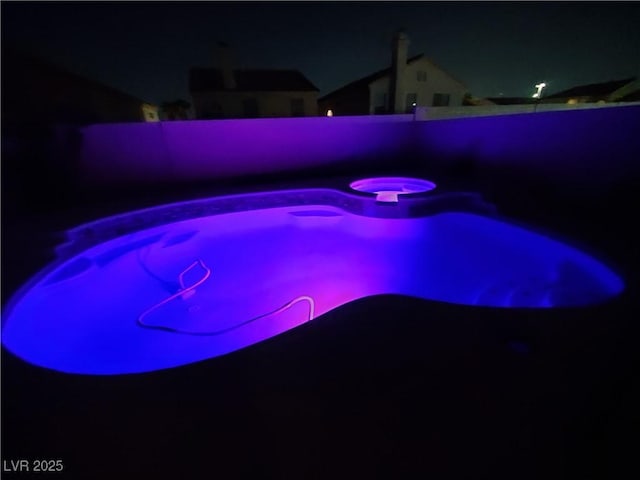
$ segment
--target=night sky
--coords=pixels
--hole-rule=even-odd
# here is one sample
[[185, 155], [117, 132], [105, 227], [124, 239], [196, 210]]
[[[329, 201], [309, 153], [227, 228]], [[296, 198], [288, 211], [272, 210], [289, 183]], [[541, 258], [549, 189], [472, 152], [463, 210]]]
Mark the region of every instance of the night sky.
[[237, 68], [287, 68], [300, 70], [319, 88], [322, 95], [389, 65], [391, 36], [399, 28], [404, 28], [411, 41], [409, 55], [423, 53], [466, 85], [472, 94], [478, 96], [530, 96], [537, 82], [546, 81], [549, 94], [580, 84], [620, 79], [640, 74], [640, 3], [552, 2], [495, 3], [483, 2], [326, 2], [282, 3], [162, 2], [62, 3], [2, 2], [2, 40], [26, 49], [69, 69], [154, 103], [181, 98], [190, 101], [187, 86], [189, 67], [212, 65], [212, 47], [220, 40], [233, 46]]

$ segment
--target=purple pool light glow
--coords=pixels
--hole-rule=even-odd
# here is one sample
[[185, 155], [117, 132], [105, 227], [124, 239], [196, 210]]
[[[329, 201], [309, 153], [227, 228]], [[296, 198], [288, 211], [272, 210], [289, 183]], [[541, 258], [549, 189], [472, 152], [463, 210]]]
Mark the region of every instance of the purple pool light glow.
[[398, 203], [398, 195], [403, 195], [428, 192], [436, 188], [436, 184], [428, 180], [406, 177], [374, 177], [355, 181], [350, 184], [351, 189], [362, 192], [375, 194], [377, 202]]
[[[376, 203], [374, 199], [330, 190], [316, 190], [333, 202], [271, 206], [214, 214], [197, 201], [175, 204], [168, 220], [85, 245], [79, 239], [64, 258], [40, 274], [12, 299], [3, 321], [2, 342], [11, 352], [32, 364], [64, 372], [86, 374], [113, 374], [138, 373], [180, 366], [233, 352], [284, 332], [309, 321], [322, 321], [322, 314], [354, 300], [378, 294], [398, 294], [449, 303], [503, 308], [524, 307], [531, 308], [582, 307], [610, 300], [625, 288], [621, 279], [599, 261], [567, 245], [508, 223], [473, 213], [442, 211], [419, 217], [387, 218], [363, 215], [358, 202]], [[267, 197], [280, 200], [290, 193], [296, 201], [310, 195], [311, 189], [220, 198], [233, 206], [249, 200], [256, 206]], [[128, 222], [140, 211], [77, 228], [75, 234]]]

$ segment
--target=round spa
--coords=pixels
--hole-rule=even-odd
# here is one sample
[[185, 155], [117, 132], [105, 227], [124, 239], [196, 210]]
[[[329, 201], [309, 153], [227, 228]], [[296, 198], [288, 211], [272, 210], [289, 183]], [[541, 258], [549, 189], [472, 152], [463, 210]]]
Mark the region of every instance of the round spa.
[[377, 202], [398, 203], [400, 195], [408, 195], [429, 192], [436, 188], [436, 184], [428, 180], [405, 177], [375, 177], [373, 178], [360, 179], [350, 183], [349, 187], [353, 190], [376, 195]]
[[389, 209], [374, 197], [330, 189], [305, 189], [230, 196], [172, 204], [103, 219], [68, 231], [68, 242], [58, 249], [59, 260], [36, 276], [10, 302], [3, 319], [2, 342], [12, 353], [32, 364], [68, 373], [99, 374], [139, 373], [179, 366], [229, 353], [284, 332], [308, 321], [322, 321], [322, 314], [351, 301], [376, 294], [398, 294], [448, 303], [499, 308], [537, 308], [584, 307], [607, 301], [623, 291], [623, 281], [603, 263], [570, 246], [491, 216], [476, 195], [460, 194], [451, 209], [437, 192], [414, 199], [399, 197], [397, 204], [410, 203], [403, 216], [388, 215]]

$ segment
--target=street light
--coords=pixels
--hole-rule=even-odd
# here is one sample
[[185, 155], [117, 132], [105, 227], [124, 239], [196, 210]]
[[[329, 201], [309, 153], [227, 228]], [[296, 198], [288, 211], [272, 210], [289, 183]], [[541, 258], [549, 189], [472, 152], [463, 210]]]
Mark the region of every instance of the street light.
[[542, 94], [542, 90], [546, 87], [546, 83], [543, 82], [536, 85], [535, 86], [536, 90], [537, 89], [536, 93], [534, 93], [532, 97], [535, 98], [541, 98]]
[[542, 90], [546, 87], [546, 83], [542, 82], [534, 86], [538, 90], [533, 95], [533, 99], [534, 97], [537, 101], [535, 103], [534, 110], [532, 111], [536, 112], [541, 99], [542, 94]]

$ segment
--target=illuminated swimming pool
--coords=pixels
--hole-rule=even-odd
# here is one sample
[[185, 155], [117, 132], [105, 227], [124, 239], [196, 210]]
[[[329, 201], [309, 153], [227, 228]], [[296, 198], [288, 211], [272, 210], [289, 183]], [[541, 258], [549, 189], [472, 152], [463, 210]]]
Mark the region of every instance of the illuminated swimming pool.
[[226, 354], [279, 334], [356, 299], [378, 294], [398, 294], [457, 304], [504, 308], [584, 307], [609, 300], [623, 291], [623, 281], [601, 262], [565, 244], [484, 214], [474, 196], [426, 193], [410, 200], [411, 194], [390, 203], [365, 193], [350, 193], [326, 189], [310, 189], [235, 196], [180, 203], [108, 218], [68, 231], [69, 242], [59, 248], [60, 260], [37, 276], [12, 299], [3, 319], [2, 341], [9, 350], [29, 363], [64, 372], [87, 374], [114, 374], [144, 372], [179, 366]]

